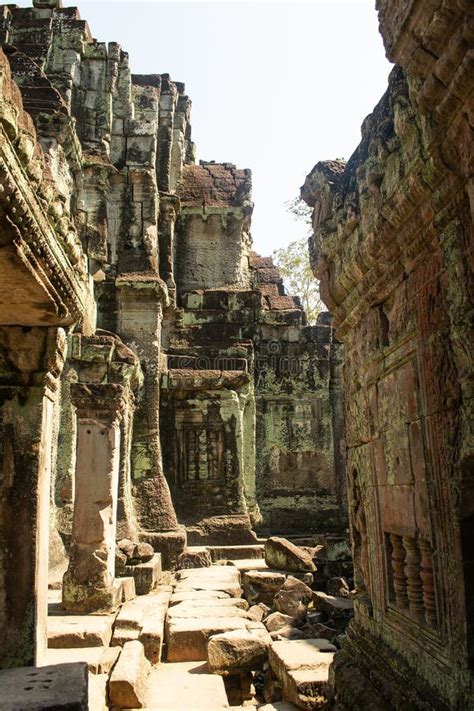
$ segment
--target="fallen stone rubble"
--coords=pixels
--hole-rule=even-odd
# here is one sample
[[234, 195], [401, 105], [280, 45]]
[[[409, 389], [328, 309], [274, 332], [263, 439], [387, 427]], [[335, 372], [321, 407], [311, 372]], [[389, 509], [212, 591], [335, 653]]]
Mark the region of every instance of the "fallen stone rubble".
[[[280, 537], [265, 544], [265, 560], [255, 557], [253, 551], [242, 546], [242, 559], [227, 560], [225, 546], [219, 549], [219, 560], [208, 566], [208, 556], [200, 555], [202, 567], [188, 568], [189, 558], [182, 559], [186, 566], [172, 574], [162, 574], [150, 592], [125, 600], [117, 613], [106, 615], [76, 615], [65, 611], [60, 604], [61, 591], [51, 590], [48, 623], [49, 645], [44, 664], [69, 662], [71, 667], [86, 663], [89, 673], [89, 708], [94, 710], [139, 708], [160, 711], [212, 711], [219, 708], [258, 708], [267, 711], [290, 711], [294, 709], [321, 709], [327, 707], [329, 669], [352, 613], [351, 580], [340, 576], [327, 579], [327, 566], [334, 552], [331, 547], [311, 546], [301, 547]], [[151, 551], [137, 549], [122, 540], [118, 547], [130, 563], [144, 564], [143, 556], [152, 556]], [[238, 564], [243, 560], [254, 561], [257, 569], [252, 570]], [[324, 561], [323, 572], [319, 573], [319, 559]], [[346, 561], [339, 551], [337, 562]]]

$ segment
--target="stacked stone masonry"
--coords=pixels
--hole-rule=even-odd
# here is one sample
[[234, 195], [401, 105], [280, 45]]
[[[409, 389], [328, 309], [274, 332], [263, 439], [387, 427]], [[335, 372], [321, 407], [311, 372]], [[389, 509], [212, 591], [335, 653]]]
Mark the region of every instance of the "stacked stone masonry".
[[472, 191], [473, 31], [473, 3], [450, 0], [439, 2], [378, 0], [379, 23], [388, 57], [394, 64], [387, 91], [362, 127], [362, 141], [347, 163], [338, 160], [318, 162], [307, 178], [301, 194], [313, 209], [314, 234], [309, 244], [314, 273], [321, 282], [321, 295], [333, 315], [336, 335], [345, 348], [344, 383], [348, 493], [357, 593], [354, 622], [333, 667], [337, 709], [473, 709], [473, 588], [472, 309]]
[[61, 0], [34, 0], [31, 7], [0, 5], [0, 226], [0, 460], [2, 509], [0, 519], [0, 668], [40, 663], [45, 654], [49, 540], [49, 583], [62, 588], [62, 606], [70, 613], [111, 613], [136, 592], [148, 592], [162, 572], [198, 555], [185, 545], [249, 545], [257, 541], [251, 526], [278, 532], [344, 531], [346, 516], [342, 463], [341, 348], [334, 337], [329, 314], [322, 314], [315, 326], [309, 326], [299, 300], [285, 293], [282, 278], [270, 258], [261, 258], [251, 250], [251, 173], [230, 163], [196, 162], [190, 122], [191, 103], [183, 85], [164, 74], [133, 75], [121, 45], [97, 41], [75, 7], [63, 7]]

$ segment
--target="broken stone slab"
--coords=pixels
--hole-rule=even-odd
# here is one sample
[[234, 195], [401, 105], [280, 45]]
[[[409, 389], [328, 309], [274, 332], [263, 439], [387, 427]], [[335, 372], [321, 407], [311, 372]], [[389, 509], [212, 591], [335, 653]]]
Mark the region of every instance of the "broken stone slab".
[[252, 622], [240, 617], [216, 617], [212, 618], [174, 618], [165, 622], [165, 636], [167, 647], [167, 662], [190, 661], [202, 661], [206, 660], [207, 641], [211, 636], [234, 630], [265, 629], [261, 623]]
[[51, 666], [18, 668], [0, 671], [0, 706], [3, 711], [17, 711], [27, 709], [33, 711], [44, 711], [65, 708], [71, 711], [88, 711], [88, 671], [86, 662], [60, 664]]
[[296, 622], [296, 618], [282, 613], [278, 611], [272, 613], [266, 618], [264, 623], [266, 628], [270, 632], [276, 632], [282, 628], [288, 625], [292, 625]]
[[319, 591], [317, 592], [313, 592], [313, 605], [315, 609], [326, 614], [330, 619], [339, 620], [347, 620], [351, 618], [353, 613], [353, 601], [349, 599], [331, 596]]
[[130, 641], [125, 644], [119, 659], [112, 672], [109, 682], [109, 697], [110, 705], [119, 708], [142, 708], [146, 706], [147, 694], [147, 682], [150, 671], [150, 665], [145, 656], [143, 645], [138, 641]]
[[225, 674], [231, 674], [262, 669], [268, 658], [268, 649], [271, 643], [271, 637], [263, 630], [257, 629], [249, 630], [236, 630], [216, 635], [210, 637], [207, 646], [207, 661], [209, 669], [214, 673]]
[[272, 571], [248, 571], [243, 574], [243, 584], [245, 597], [251, 605], [254, 604], [263, 603], [272, 608], [274, 595], [278, 592], [285, 582], [285, 574]]
[[287, 701], [278, 701], [273, 703], [269, 703], [258, 707], [258, 711], [298, 711], [298, 707], [292, 703]]
[[301, 619], [304, 618], [307, 612], [308, 606], [312, 599], [312, 595], [313, 591], [303, 582], [294, 577], [290, 576], [285, 581], [280, 590], [276, 593], [273, 603], [276, 610], [290, 616]]
[[297, 572], [315, 571], [316, 569], [310, 554], [284, 538], [272, 537], [265, 542], [265, 561], [270, 568], [274, 568], [280, 570], [296, 571]]
[[84, 648], [75, 648], [67, 649], [63, 648], [47, 649], [44, 655], [44, 664], [37, 665], [42, 667], [64, 663], [86, 663], [91, 674], [100, 675], [109, 673], [119, 657], [121, 650], [117, 647], [86, 647]]
[[304, 709], [313, 709], [324, 708], [327, 698], [329, 670], [336, 648], [325, 640], [315, 639], [311, 640], [278, 641], [271, 644], [269, 651], [269, 663], [272, 671], [281, 683], [284, 698], [289, 701]]
[[162, 569], [161, 554], [154, 554], [153, 558], [146, 562], [140, 563], [136, 565], [127, 565], [123, 567], [124, 575], [133, 577], [135, 582], [135, 587], [137, 595], [144, 595], [150, 593], [158, 585]]
[[66, 648], [103, 647], [109, 645], [112, 635], [112, 627], [114, 620], [114, 615], [85, 615], [81, 616], [71, 615], [56, 615], [48, 618], [48, 647], [53, 649]]

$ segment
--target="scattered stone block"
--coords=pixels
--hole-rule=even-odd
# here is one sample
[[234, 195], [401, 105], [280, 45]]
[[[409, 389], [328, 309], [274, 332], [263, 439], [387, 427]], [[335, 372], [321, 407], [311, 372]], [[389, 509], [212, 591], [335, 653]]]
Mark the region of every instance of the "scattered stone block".
[[[181, 610], [184, 606], [188, 607], [209, 608], [215, 609], [216, 608], [224, 608], [235, 607], [247, 611], [249, 610], [248, 602], [242, 598], [233, 598], [229, 597], [221, 598], [214, 598], [206, 595], [195, 598], [191, 597], [175, 604], [169, 606], [173, 608], [179, 607]], [[172, 615], [173, 611], [169, 608], [169, 614]]]
[[255, 623], [240, 617], [216, 617], [212, 618], [174, 618], [165, 622], [165, 636], [167, 647], [167, 662], [190, 661], [206, 660], [207, 641], [211, 636], [238, 629], [243, 630], [251, 629], [254, 624], [265, 630], [261, 623]]
[[[208, 579], [200, 577], [191, 577], [179, 580], [175, 588], [175, 592], [188, 592], [193, 590], [212, 591], [221, 591], [232, 597], [240, 597], [242, 591], [238, 577], [238, 571], [233, 568], [221, 568], [221, 570], [235, 570], [237, 578], [231, 579], [223, 574], [220, 578], [214, 577]], [[212, 570], [210, 569], [201, 569], [204, 570]]]
[[206, 568], [212, 566], [212, 560], [209, 551], [206, 547], [198, 546], [186, 548], [184, 552], [179, 556], [177, 565], [178, 569], [199, 568]]
[[348, 536], [327, 535], [325, 538], [325, 550], [328, 561], [335, 561], [352, 560], [352, 554], [350, 542]]
[[334, 646], [329, 644], [326, 640], [312, 639], [314, 640], [302, 640], [273, 642], [269, 650], [269, 662], [271, 669], [282, 685], [283, 698], [304, 709], [313, 709], [324, 708], [327, 699], [329, 667], [333, 659]]
[[284, 570], [302, 572], [310, 571], [311, 572], [317, 570], [309, 553], [283, 538], [272, 537], [265, 542], [265, 561], [270, 568], [274, 568], [278, 570]]
[[257, 559], [249, 558], [251, 559], [232, 560], [227, 562], [227, 565], [231, 565], [237, 568], [240, 572], [253, 571], [263, 571], [269, 569], [264, 559]]
[[245, 597], [251, 605], [261, 603], [272, 607], [273, 603], [273, 598], [283, 585], [285, 581], [285, 575], [281, 573], [272, 571], [250, 571], [243, 574], [243, 584]]
[[136, 596], [135, 579], [131, 576], [129, 577], [122, 577], [118, 579], [119, 583], [121, 584], [122, 594], [122, 602], [127, 602], [135, 598]]
[[306, 615], [308, 606], [312, 599], [312, 590], [303, 582], [294, 577], [290, 576], [285, 581], [280, 590], [276, 593], [273, 603], [276, 610], [293, 617], [301, 619]]
[[257, 622], [261, 622], [265, 616], [266, 612], [265, 611], [265, 607], [262, 605], [252, 605], [248, 610], [249, 617]]
[[151, 560], [135, 565], [126, 565], [124, 568], [125, 575], [134, 577], [135, 587], [137, 595], [144, 595], [151, 592], [158, 584], [160, 579], [160, 575], [162, 571], [161, 554], [155, 554]]
[[263, 705], [258, 707], [260, 711], [298, 711], [298, 707], [292, 703], [287, 701], [276, 701], [276, 702]]
[[295, 640], [304, 639], [305, 637], [304, 633], [299, 629], [290, 624], [288, 624], [270, 633], [272, 638], [274, 641], [285, 640]]
[[275, 632], [284, 627], [288, 625], [292, 625], [296, 622], [296, 618], [277, 611], [272, 613], [266, 618], [264, 623], [266, 628], [270, 632]]
[[96, 675], [108, 674], [118, 659], [121, 650], [117, 647], [85, 647], [87, 648], [55, 649], [47, 649], [44, 655], [44, 663], [39, 664], [40, 667], [54, 665], [64, 663], [86, 663], [88, 668], [89, 673]]
[[86, 662], [69, 663], [51, 666], [18, 668], [0, 671], [0, 706], [3, 711], [18, 711], [24, 709], [35, 711], [55, 711], [62, 708], [66, 708], [70, 711], [88, 711], [88, 671]]
[[219, 560], [233, 560], [256, 559], [262, 559], [264, 554], [264, 546], [259, 544], [255, 545], [218, 546], [207, 546], [213, 563]]
[[334, 577], [329, 579], [327, 583], [326, 590], [327, 594], [334, 597], [349, 598], [350, 596], [350, 589], [349, 585], [347, 581], [344, 577]]
[[99, 674], [89, 674], [88, 699], [88, 705], [89, 711], [108, 711], [108, 708], [106, 704], [107, 700], [107, 687], [109, 675], [108, 673], [103, 673]]
[[234, 605], [209, 606], [190, 604], [184, 602], [170, 608], [168, 612], [168, 619], [183, 618], [232, 617], [240, 617], [248, 620], [251, 619], [246, 610]]
[[152, 665], [160, 664], [164, 634], [164, 622], [165, 612], [163, 609], [163, 615], [149, 618], [145, 620], [144, 624], [140, 632], [139, 641], [143, 644], [146, 657]]
[[227, 698], [230, 706], [234, 708], [252, 699], [252, 686], [253, 678], [251, 672], [244, 672], [237, 674], [230, 674], [223, 677]]
[[138, 641], [130, 641], [125, 644], [119, 659], [112, 672], [109, 683], [109, 697], [110, 705], [119, 708], [142, 708], [146, 706], [147, 692], [147, 681], [151, 666], [145, 656], [143, 645]]
[[313, 592], [313, 605], [315, 609], [326, 614], [330, 619], [339, 620], [349, 620], [353, 613], [353, 604], [352, 600], [328, 595], [322, 592]]
[[255, 629], [251, 630], [235, 630], [210, 637], [207, 647], [207, 661], [209, 669], [214, 673], [227, 674], [261, 669], [268, 658], [268, 649], [271, 643], [271, 638], [264, 630]]
[[48, 648], [63, 648], [103, 647], [109, 645], [112, 635], [112, 627], [114, 619], [112, 615], [56, 615], [48, 618]]
[[203, 600], [212, 600], [214, 601], [226, 599], [231, 599], [227, 593], [217, 590], [187, 590], [183, 591], [174, 592], [171, 596], [169, 604], [172, 606], [184, 601], [192, 600], [191, 601], [202, 599]]

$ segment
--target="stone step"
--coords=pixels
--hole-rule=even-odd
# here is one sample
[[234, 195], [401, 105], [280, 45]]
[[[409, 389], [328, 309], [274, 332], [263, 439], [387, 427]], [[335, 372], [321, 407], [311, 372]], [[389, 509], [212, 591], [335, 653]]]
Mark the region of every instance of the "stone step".
[[70, 663], [85, 662], [88, 666], [89, 672], [94, 675], [101, 675], [109, 673], [119, 657], [121, 650], [119, 647], [84, 647], [67, 649], [61, 648], [51, 648], [47, 649], [39, 666], [45, 666], [63, 663]]
[[211, 711], [228, 708], [229, 706], [222, 677], [207, 673], [207, 666], [201, 662], [183, 662], [165, 664], [161, 667], [152, 671], [149, 678], [148, 691], [148, 709], [155, 711]]
[[227, 560], [258, 559], [263, 558], [264, 550], [264, 545], [260, 544], [256, 545], [252, 545], [223, 546], [207, 546], [212, 560], [214, 562], [218, 560]]

